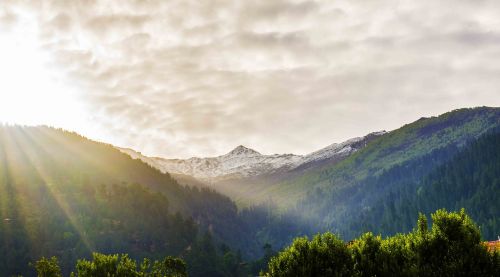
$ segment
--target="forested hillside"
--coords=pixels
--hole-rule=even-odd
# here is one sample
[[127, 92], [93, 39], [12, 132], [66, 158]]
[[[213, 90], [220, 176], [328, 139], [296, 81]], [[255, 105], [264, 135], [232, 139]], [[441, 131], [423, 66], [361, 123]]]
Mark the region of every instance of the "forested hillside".
[[[468, 141], [476, 139], [490, 129], [500, 125], [500, 108], [479, 107], [470, 109], [461, 109], [446, 113], [437, 117], [423, 118], [387, 133], [371, 141], [367, 146], [335, 165], [312, 169], [291, 179], [275, 184], [269, 184], [268, 188], [260, 193], [267, 195], [276, 195], [275, 199], [278, 203], [283, 202], [289, 207], [294, 202], [289, 199], [291, 195], [297, 201], [309, 192], [313, 193], [317, 187], [330, 196], [348, 187], [354, 187], [365, 182], [367, 178], [376, 177], [393, 168], [400, 166], [405, 163], [420, 159], [444, 148], [461, 147]], [[332, 198], [324, 199], [329, 202], [337, 202]], [[445, 153], [442, 158], [450, 158]], [[437, 164], [443, 160], [436, 160]], [[281, 201], [283, 197], [288, 199]]]
[[[446, 208], [456, 210], [464, 207], [468, 209], [472, 217], [481, 227], [483, 238], [492, 240], [497, 238], [499, 213], [498, 204], [498, 178], [499, 166], [498, 133], [500, 129], [500, 110], [495, 108], [461, 109], [435, 118], [422, 119], [375, 139], [364, 148], [336, 166], [315, 172], [310, 171], [292, 183], [283, 184], [285, 190], [269, 191], [269, 201], [255, 207], [262, 212], [269, 211], [266, 222], [248, 217], [246, 218], [262, 241], [267, 241], [278, 249], [282, 247], [295, 236], [312, 235], [318, 232], [330, 231], [340, 235], [344, 239], [349, 240], [368, 231], [384, 235], [410, 231], [413, 225], [415, 216], [421, 211], [427, 214], [441, 208]], [[307, 191], [294, 207], [284, 209], [277, 201], [273, 201], [276, 195], [290, 196], [289, 191], [296, 191], [301, 182]], [[447, 167], [448, 174], [441, 172]], [[446, 177], [439, 177], [443, 173]]]
[[[278, 253], [266, 251], [266, 259], [261, 262], [267, 264], [258, 276], [320, 276], [324, 277], [335, 276], [357, 277], [368, 276], [406, 276], [410, 277], [425, 276], [431, 277], [454, 276], [497, 276], [500, 271], [500, 252], [482, 241], [478, 227], [462, 208], [460, 212], [448, 212], [441, 208], [431, 215], [432, 226], [429, 230], [427, 217], [419, 213], [417, 225], [411, 232], [383, 238], [370, 232], [366, 233], [352, 241], [346, 242], [332, 233], [316, 234], [310, 241], [308, 237], [296, 237], [292, 244]], [[187, 277], [186, 264], [182, 259], [169, 256], [161, 260], [152, 261], [145, 259], [141, 262], [130, 258], [125, 254], [106, 255], [94, 252], [91, 259], [78, 259], [70, 276], [89, 277], [102, 276]], [[34, 264], [38, 276], [62, 277], [59, 263], [56, 257], [47, 258], [43, 257]], [[236, 266], [233, 270], [222, 272], [214, 276], [244, 276], [249, 273], [242, 272], [240, 267]], [[225, 255], [224, 260], [231, 259]], [[205, 272], [211, 275], [215, 272]]]
[[[485, 192], [499, 187], [492, 171], [498, 172], [498, 155], [492, 155], [495, 138], [482, 137], [498, 132], [500, 124], [500, 110], [495, 108], [460, 109], [436, 118], [423, 119], [382, 136], [340, 164], [340, 166], [318, 172], [309, 185], [307, 196], [292, 210], [310, 225], [322, 230], [330, 230], [340, 234], [345, 238], [351, 238], [369, 229], [385, 234], [408, 231], [415, 215], [420, 210], [427, 213], [442, 207], [451, 208], [470, 207], [472, 216], [485, 229], [483, 234], [489, 238], [495, 238], [494, 229], [491, 216], [499, 217], [493, 199], [488, 197], [478, 201], [475, 191], [484, 197], [488, 194], [493, 198], [494, 194]], [[469, 164], [467, 170], [456, 169], [455, 182], [448, 180], [446, 189], [442, 188], [434, 194], [430, 187], [445, 185], [441, 179], [435, 179], [441, 165], [448, 163], [447, 169], [463, 164], [466, 159]], [[478, 139], [490, 141], [489, 146], [483, 146], [481, 151], [474, 142]], [[469, 154], [476, 151], [491, 153], [481, 157]], [[401, 198], [419, 195], [419, 201]], [[466, 203], [477, 203], [474, 208]], [[477, 182], [483, 182], [483, 187], [478, 186]], [[467, 193], [461, 188], [468, 187]], [[458, 153], [465, 156], [459, 158]]]
[[[190, 188], [181, 186], [167, 174], [162, 173], [138, 160], [134, 160], [109, 145], [91, 141], [74, 133], [43, 127], [1, 126], [0, 131], [0, 254], [0, 271], [4, 274], [24, 274], [28, 276], [33, 271], [26, 265], [42, 256], [59, 256], [64, 273], [79, 258], [88, 257], [93, 250], [108, 253], [127, 253], [136, 258], [148, 257], [157, 258], [167, 255], [183, 256], [188, 262], [188, 270], [195, 276], [204, 276], [207, 271], [220, 272], [239, 263], [242, 258], [236, 254], [237, 249], [243, 249], [247, 255], [259, 256], [263, 245], [255, 245], [250, 233], [245, 232], [246, 225], [242, 224], [235, 205], [226, 197], [207, 189]], [[234, 258], [226, 263], [216, 260], [226, 254]], [[218, 249], [222, 241], [231, 246]]]
[[[500, 222], [500, 128], [496, 128], [475, 141], [471, 141], [466, 147], [448, 161], [434, 169], [421, 180], [409, 182], [403, 186], [399, 186], [390, 191], [387, 197], [381, 198], [379, 202], [372, 208], [363, 212], [361, 217], [356, 220], [364, 223], [368, 228], [388, 234], [410, 230], [411, 226], [409, 223], [412, 216], [420, 211], [427, 214], [439, 208], [446, 208], [452, 210], [457, 210], [463, 207], [467, 209], [469, 213], [479, 224], [483, 237], [490, 240], [496, 239], [499, 234]], [[392, 172], [403, 176], [409, 173], [409, 168], [396, 170]]]

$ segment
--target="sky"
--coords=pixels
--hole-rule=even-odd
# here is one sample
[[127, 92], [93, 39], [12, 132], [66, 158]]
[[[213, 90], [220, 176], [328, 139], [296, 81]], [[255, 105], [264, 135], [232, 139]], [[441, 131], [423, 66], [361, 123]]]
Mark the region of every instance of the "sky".
[[35, 125], [43, 124], [75, 131], [93, 139], [135, 149], [147, 155], [177, 158], [222, 155], [238, 145], [244, 145], [265, 154], [280, 153], [306, 154], [330, 144], [379, 130], [392, 130], [425, 116], [433, 116], [458, 108], [480, 106], [500, 106], [500, 1], [475, 0], [365, 1], [319, 1], [267, 0], [258, 1], [190, 0], [106, 0], [0, 0], [0, 123]]

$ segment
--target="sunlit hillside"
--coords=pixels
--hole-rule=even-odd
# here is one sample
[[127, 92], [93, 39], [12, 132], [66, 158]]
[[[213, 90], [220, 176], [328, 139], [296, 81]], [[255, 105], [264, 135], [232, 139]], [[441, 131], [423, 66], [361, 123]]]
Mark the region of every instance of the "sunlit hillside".
[[106, 253], [125, 252], [134, 257], [158, 257], [164, 255], [181, 255], [187, 259], [199, 260], [194, 255], [202, 255], [195, 251], [198, 239], [208, 230], [219, 240], [231, 242], [242, 247], [249, 239], [236, 240], [235, 235], [243, 231], [244, 226], [239, 226], [236, 207], [228, 198], [207, 189], [200, 190], [181, 186], [167, 174], [162, 173], [138, 160], [134, 160], [109, 145], [92, 141], [73, 133], [46, 127], [1, 126], [0, 131], [0, 216], [2, 220], [0, 224], [0, 254], [3, 258], [0, 263], [0, 268], [9, 274], [15, 274], [32, 272], [26, 265], [38, 257], [55, 255], [60, 257], [66, 274], [70, 269], [68, 265], [74, 263], [77, 258], [89, 256], [92, 251], [100, 251]]

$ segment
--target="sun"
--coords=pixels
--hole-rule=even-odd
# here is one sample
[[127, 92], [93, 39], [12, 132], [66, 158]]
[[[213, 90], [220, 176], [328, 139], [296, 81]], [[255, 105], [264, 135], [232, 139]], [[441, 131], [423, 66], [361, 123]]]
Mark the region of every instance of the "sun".
[[0, 123], [31, 125], [47, 125], [75, 130], [80, 130], [85, 128], [87, 116], [79, 99], [77, 89], [67, 85], [63, 74], [57, 71], [51, 62], [50, 53], [41, 47], [36, 31], [26, 26], [22, 26], [15, 30], [0, 31]]
[[36, 20], [32, 16], [24, 15], [12, 28], [3, 28], [0, 24], [0, 124], [11, 124], [36, 126], [43, 125], [69, 130], [94, 139], [111, 143], [115, 142], [112, 134], [101, 125], [96, 110], [92, 105], [87, 91], [77, 85], [78, 83], [68, 74], [71, 70], [57, 63], [57, 54], [44, 46], [47, 42], [43, 40]]
[[42, 124], [46, 121], [54, 121], [54, 112], [57, 108], [56, 97], [61, 95], [60, 89], [50, 78], [48, 70], [44, 66], [44, 56], [41, 51], [37, 49], [36, 41], [28, 35], [22, 35], [15, 33], [0, 33], [0, 121], [8, 123], [27, 124], [31, 125], [36, 124]]

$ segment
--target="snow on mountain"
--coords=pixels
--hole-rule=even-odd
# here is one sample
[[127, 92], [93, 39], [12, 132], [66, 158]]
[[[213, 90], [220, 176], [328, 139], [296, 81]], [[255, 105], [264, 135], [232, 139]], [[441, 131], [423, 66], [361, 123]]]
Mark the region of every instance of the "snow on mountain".
[[263, 155], [256, 151], [242, 146], [238, 146], [227, 154], [215, 157], [203, 158], [199, 158], [195, 157], [187, 159], [172, 159], [154, 158], [155, 163], [159, 165], [160, 170], [167, 172], [189, 175], [201, 179], [209, 179], [223, 177], [246, 177], [258, 175], [266, 173], [270, 173], [278, 169], [293, 168], [301, 160], [301, 156], [289, 154], [279, 155]]
[[306, 155], [282, 154], [264, 155], [254, 150], [241, 145], [224, 155], [215, 157], [201, 158], [195, 157], [187, 159], [170, 159], [155, 157], [147, 157], [136, 151], [124, 148], [117, 148], [134, 158], [138, 158], [164, 172], [187, 175], [203, 180], [209, 180], [232, 178], [242, 178], [292, 170], [308, 164], [332, 159], [339, 160], [346, 157], [365, 146], [368, 141], [375, 137], [385, 134], [385, 131], [368, 134], [367, 136], [354, 138], [341, 143], [334, 143], [324, 148]]
[[365, 146], [369, 139], [380, 136], [386, 133], [385, 131], [380, 131], [371, 133], [363, 137], [358, 137], [350, 139], [341, 143], [334, 143], [326, 147], [319, 150], [306, 155], [303, 157], [302, 164], [308, 163], [310, 162], [319, 161], [332, 158], [333, 157], [344, 157], [348, 156], [354, 152]]

